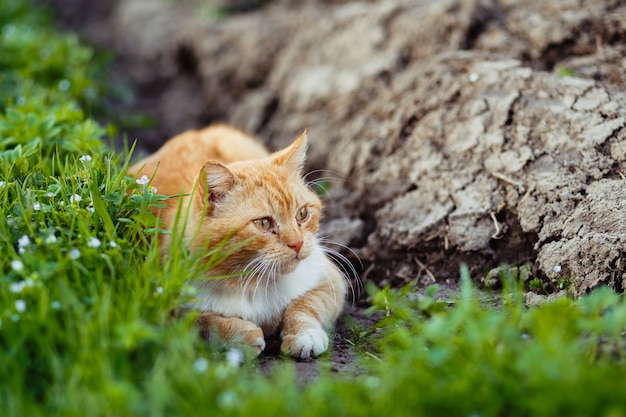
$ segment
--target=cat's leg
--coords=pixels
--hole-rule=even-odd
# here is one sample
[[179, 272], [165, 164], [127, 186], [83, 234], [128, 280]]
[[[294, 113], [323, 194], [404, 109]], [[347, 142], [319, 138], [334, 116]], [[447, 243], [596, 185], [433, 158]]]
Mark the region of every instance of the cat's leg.
[[343, 277], [335, 267], [330, 265], [327, 279], [319, 286], [313, 289], [291, 302], [284, 313], [281, 334], [282, 343], [281, 350], [291, 356], [304, 359], [318, 356], [327, 350], [329, 341], [326, 330], [334, 325], [336, 319], [343, 309], [346, 287]]
[[250, 346], [257, 355], [264, 350], [266, 345], [262, 329], [249, 321], [234, 317], [226, 317], [210, 311], [202, 311], [198, 318], [197, 322], [200, 327], [201, 336], [209, 340], [216, 337], [220, 340], [228, 344]]

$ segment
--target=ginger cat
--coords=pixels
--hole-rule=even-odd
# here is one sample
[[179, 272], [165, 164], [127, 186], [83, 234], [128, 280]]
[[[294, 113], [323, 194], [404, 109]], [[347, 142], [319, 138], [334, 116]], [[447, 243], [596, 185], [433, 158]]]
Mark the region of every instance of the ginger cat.
[[[326, 255], [326, 250], [317, 239], [322, 203], [316, 194], [308, 188], [302, 176], [307, 146], [306, 131], [287, 148], [271, 154], [252, 138], [234, 128], [218, 124], [199, 131], [188, 131], [169, 140], [156, 152], [128, 169], [136, 177], [147, 176], [162, 195], [187, 194], [166, 201], [167, 207], [159, 210], [158, 214], [167, 228], [171, 230], [181, 203], [185, 222], [179, 233], [184, 233], [184, 241], [192, 253], [198, 250], [209, 255], [227, 237], [230, 245], [241, 246], [210, 271], [208, 275], [222, 278], [197, 280], [197, 299], [188, 307], [200, 309], [199, 323], [203, 337], [217, 337], [229, 343], [249, 345], [259, 354], [265, 347], [265, 336], [280, 332], [282, 351], [294, 357], [305, 358], [318, 356], [328, 349], [327, 329], [332, 326], [342, 310], [347, 287], [342, 274]], [[161, 243], [162, 257], [169, 252], [169, 240], [166, 236]]]

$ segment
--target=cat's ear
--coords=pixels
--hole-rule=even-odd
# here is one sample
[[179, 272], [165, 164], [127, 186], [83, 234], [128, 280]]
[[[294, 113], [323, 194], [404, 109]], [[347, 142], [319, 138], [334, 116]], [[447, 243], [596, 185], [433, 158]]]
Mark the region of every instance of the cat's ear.
[[200, 176], [199, 183], [199, 188], [200, 194], [204, 200], [205, 195], [204, 193], [208, 191], [208, 201], [213, 202], [220, 201], [232, 188], [235, 184], [235, 176], [224, 164], [213, 161], [209, 161], [203, 165]]
[[291, 145], [277, 152], [272, 155], [275, 164], [283, 166], [289, 170], [297, 173], [301, 175], [306, 158], [306, 153], [308, 146], [307, 133], [306, 129]]

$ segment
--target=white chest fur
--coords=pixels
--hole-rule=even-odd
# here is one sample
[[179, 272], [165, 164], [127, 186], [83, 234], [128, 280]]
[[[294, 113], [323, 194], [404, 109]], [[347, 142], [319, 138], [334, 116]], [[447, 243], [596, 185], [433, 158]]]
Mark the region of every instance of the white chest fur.
[[260, 279], [256, 283], [226, 291], [220, 289], [219, 291], [209, 285], [199, 285], [197, 297], [192, 306], [204, 311], [212, 311], [228, 317], [238, 317], [252, 322], [261, 327], [268, 323], [277, 321], [285, 309], [291, 302], [317, 286], [326, 279], [328, 262], [321, 248], [316, 245], [311, 254], [305, 259], [301, 261], [294, 271], [271, 280]]

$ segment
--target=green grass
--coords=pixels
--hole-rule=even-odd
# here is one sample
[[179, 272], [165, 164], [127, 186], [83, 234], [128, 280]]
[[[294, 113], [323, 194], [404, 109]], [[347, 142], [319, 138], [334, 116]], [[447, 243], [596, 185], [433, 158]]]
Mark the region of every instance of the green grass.
[[172, 320], [168, 312], [194, 295], [189, 283], [200, 272], [199, 263], [182, 249], [161, 265], [155, 240], [161, 231], [148, 209], [164, 199], [124, 175], [128, 156], [111, 153], [103, 143], [107, 132], [85, 114], [103, 90], [98, 69], [92, 68], [93, 52], [71, 35], [51, 31], [46, 16], [20, 1], [0, 0], [0, 250], [0, 416], [174, 416], [183, 415], [258, 416], [419, 415], [464, 416], [626, 416], [626, 301], [604, 287], [578, 300], [563, 299], [538, 307], [524, 308], [517, 281], [507, 276], [501, 305], [495, 307], [481, 305], [467, 273], [462, 271], [462, 285], [458, 300], [436, 300], [434, 287], [420, 296], [412, 285], [399, 289], [369, 287], [373, 312], [384, 318], [372, 329], [355, 326], [350, 339], [359, 358], [358, 374], [331, 372], [328, 355], [319, 359], [323, 374], [306, 384], [297, 379], [293, 360], [278, 361], [271, 376], [262, 375], [255, 360], [249, 357], [241, 367], [230, 363], [224, 349], [210, 347], [195, 334], [192, 317]]

